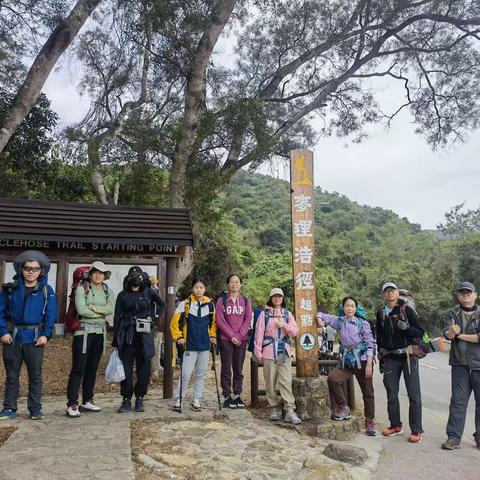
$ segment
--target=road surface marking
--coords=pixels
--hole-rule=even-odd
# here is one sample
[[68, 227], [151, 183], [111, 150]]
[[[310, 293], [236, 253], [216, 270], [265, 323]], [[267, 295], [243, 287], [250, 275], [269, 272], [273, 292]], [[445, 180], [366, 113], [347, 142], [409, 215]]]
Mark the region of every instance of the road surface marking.
[[421, 365], [432, 369], [439, 370], [439, 368], [426, 364], [422, 362], [419, 362], [420, 364]]

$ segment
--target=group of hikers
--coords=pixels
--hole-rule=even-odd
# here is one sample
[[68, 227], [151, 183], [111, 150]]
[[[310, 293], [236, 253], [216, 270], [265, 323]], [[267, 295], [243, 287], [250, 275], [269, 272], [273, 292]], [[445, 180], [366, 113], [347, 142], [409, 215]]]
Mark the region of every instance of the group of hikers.
[[[255, 320], [250, 300], [241, 293], [242, 279], [237, 273], [228, 276], [225, 291], [215, 301], [205, 295], [207, 284], [200, 278], [193, 279], [190, 296], [178, 303], [169, 327], [181, 359], [181, 371], [173, 410], [181, 411], [186, 399], [189, 382], [195, 370], [191, 409], [201, 411], [205, 378], [208, 371], [210, 351], [214, 361], [216, 348], [220, 353], [223, 408], [236, 409], [246, 408], [243, 398], [243, 366], [248, 346], [256, 362], [262, 362], [271, 421], [282, 420], [282, 403], [285, 411], [283, 421], [300, 425], [301, 420], [295, 411], [295, 399], [292, 392], [291, 339], [300, 332], [296, 320], [288, 310], [282, 289], [273, 287], [264, 307], [256, 311]], [[381, 289], [384, 302], [377, 312], [375, 322], [370, 323], [356, 299], [350, 295], [344, 298], [336, 315], [320, 312], [316, 315], [320, 335], [327, 326], [339, 333], [340, 363], [328, 376], [328, 385], [335, 404], [333, 418], [338, 421], [348, 420], [351, 414], [343, 388], [344, 381], [355, 376], [363, 393], [366, 435], [375, 435], [374, 364], [378, 360], [387, 396], [387, 407], [390, 426], [381, 432], [388, 437], [403, 434], [399, 398], [400, 379], [403, 374], [409, 401], [409, 442], [421, 443], [423, 431], [419, 361], [429, 349], [423, 327], [414, 308], [404, 299], [395, 283], [386, 281]], [[166, 305], [139, 266], [131, 266], [117, 299], [105, 282], [112, 275], [103, 262], [95, 261], [85, 270], [83, 280], [75, 288], [74, 302], [79, 321], [73, 333], [72, 350], [72, 365], [67, 388], [67, 417], [78, 417], [84, 412], [97, 412], [102, 409], [94, 403], [94, 389], [99, 362], [106, 345], [106, 316], [113, 314], [113, 346], [117, 348], [126, 375], [120, 386], [122, 402], [117, 412], [144, 411], [143, 399], [148, 389], [152, 359], [155, 355], [153, 305], [158, 319], [163, 315]], [[0, 294], [0, 337], [6, 374], [4, 400], [0, 419], [16, 418], [19, 392], [19, 374], [24, 361], [27, 366], [29, 387], [27, 405], [32, 420], [42, 419], [42, 367], [44, 347], [52, 336], [57, 317], [57, 306], [54, 290], [48, 283], [49, 259], [42, 253], [31, 249], [14, 258], [15, 281], [6, 285]], [[474, 440], [480, 450], [480, 308], [477, 304], [477, 290], [471, 282], [462, 282], [456, 288], [458, 304], [444, 314], [443, 334], [451, 342], [450, 355], [452, 393], [444, 449], [451, 450], [459, 448], [465, 425], [468, 401], [473, 390], [476, 404]], [[136, 382], [132, 381], [134, 362], [136, 366]], [[82, 388], [82, 400], [79, 404], [80, 384]]]

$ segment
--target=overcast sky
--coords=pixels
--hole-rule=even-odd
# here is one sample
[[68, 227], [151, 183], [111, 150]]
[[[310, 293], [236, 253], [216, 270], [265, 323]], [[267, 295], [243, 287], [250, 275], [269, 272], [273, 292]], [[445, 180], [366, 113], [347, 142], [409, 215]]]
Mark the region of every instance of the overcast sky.
[[[369, 137], [360, 144], [347, 144], [344, 138], [321, 138], [315, 148], [315, 182], [324, 189], [338, 192], [362, 204], [390, 209], [413, 222], [421, 224], [423, 228], [435, 228], [438, 223], [443, 221], [445, 212], [455, 205], [465, 202], [467, 207], [473, 209], [478, 208], [480, 203], [480, 164], [478, 160], [480, 149], [480, 132], [474, 132], [466, 143], [450, 147], [446, 150], [432, 151], [423, 138], [415, 134], [409, 113], [405, 110], [397, 118], [388, 132], [382, 124], [369, 128]], [[61, 126], [80, 120], [88, 108], [88, 99], [79, 96], [76, 89], [75, 68], [65, 64], [48, 78], [44, 91], [51, 100], [53, 109], [59, 114]], [[384, 110], [395, 110], [402, 93], [394, 84], [385, 83], [377, 86]]]

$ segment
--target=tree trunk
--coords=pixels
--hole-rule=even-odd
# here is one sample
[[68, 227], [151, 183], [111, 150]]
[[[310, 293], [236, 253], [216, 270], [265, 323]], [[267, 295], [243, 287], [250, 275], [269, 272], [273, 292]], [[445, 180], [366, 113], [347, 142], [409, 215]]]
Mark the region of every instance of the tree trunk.
[[229, 20], [237, 0], [220, 0], [214, 10], [210, 23], [199, 42], [188, 76], [185, 94], [185, 105], [182, 129], [180, 139], [177, 145], [172, 166], [169, 186], [170, 206], [174, 208], [184, 208], [185, 187], [187, 164], [193, 153], [200, 116], [205, 104], [206, 86], [206, 71], [214, 48], [222, 31]]
[[89, 16], [102, 0], [78, 0], [70, 15], [60, 23], [50, 36], [35, 59], [23, 84], [18, 91], [12, 106], [6, 113], [0, 126], [0, 154], [11, 137], [31, 110], [37, 99], [51, 71], [64, 51], [68, 48]]

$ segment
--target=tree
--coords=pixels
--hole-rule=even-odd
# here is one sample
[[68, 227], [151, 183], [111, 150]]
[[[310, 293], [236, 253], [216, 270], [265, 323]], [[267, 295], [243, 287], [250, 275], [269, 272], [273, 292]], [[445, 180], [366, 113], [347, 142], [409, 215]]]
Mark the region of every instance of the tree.
[[469, 209], [463, 212], [464, 206], [464, 202], [451, 208], [445, 215], [446, 220], [444, 224], [439, 224], [437, 228], [444, 234], [463, 237], [464, 236], [473, 233], [480, 233], [480, 208], [473, 210]]
[[64, 51], [68, 48], [82, 26], [101, 0], [78, 0], [68, 17], [59, 21], [36, 57], [27, 74], [12, 103], [3, 116], [0, 123], [0, 154], [11, 137], [28, 114], [35, 103], [51, 71]]

